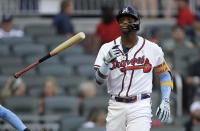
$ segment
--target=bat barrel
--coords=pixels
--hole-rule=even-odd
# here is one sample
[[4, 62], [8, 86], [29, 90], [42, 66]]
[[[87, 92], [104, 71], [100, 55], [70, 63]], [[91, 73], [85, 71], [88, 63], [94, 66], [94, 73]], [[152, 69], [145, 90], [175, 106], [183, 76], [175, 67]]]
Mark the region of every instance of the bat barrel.
[[77, 34], [66, 41], [60, 44], [60, 45], [50, 52], [50, 55], [53, 56], [61, 52], [67, 48], [71, 47], [71, 46], [76, 44], [80, 42], [81, 40], [85, 39], [85, 33], [81, 32]]

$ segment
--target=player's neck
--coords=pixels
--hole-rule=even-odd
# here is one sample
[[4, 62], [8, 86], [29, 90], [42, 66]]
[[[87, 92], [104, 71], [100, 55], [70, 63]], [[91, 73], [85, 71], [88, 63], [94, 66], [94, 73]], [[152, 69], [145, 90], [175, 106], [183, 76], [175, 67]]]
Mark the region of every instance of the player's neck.
[[121, 41], [124, 46], [128, 48], [130, 48], [136, 45], [138, 40], [138, 36], [135, 34], [129, 33], [127, 34], [122, 34], [121, 37]]

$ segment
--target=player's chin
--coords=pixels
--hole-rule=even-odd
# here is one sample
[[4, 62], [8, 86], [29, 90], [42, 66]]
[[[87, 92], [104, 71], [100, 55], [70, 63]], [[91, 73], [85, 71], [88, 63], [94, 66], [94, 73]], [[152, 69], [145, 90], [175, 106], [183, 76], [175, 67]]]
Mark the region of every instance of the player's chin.
[[120, 29], [122, 33], [128, 33], [129, 31], [129, 29], [127, 28], [122, 28]]

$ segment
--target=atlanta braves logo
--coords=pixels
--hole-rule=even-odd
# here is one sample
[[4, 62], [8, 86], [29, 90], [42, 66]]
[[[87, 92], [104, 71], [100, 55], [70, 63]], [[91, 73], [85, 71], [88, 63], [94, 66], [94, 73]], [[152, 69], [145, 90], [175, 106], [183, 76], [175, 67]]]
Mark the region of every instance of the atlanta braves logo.
[[128, 8], [126, 8], [121, 12], [124, 13], [128, 13]]
[[[130, 70], [143, 69], [143, 72], [146, 73], [150, 72], [152, 68], [152, 65], [150, 63], [148, 58], [145, 59], [144, 56], [143, 57], [139, 57], [134, 59], [134, 58], [130, 60], [123, 60], [120, 62], [119, 62], [115, 59], [112, 63], [112, 68], [109, 69], [113, 70], [117, 68], [121, 68], [120, 69], [121, 72], [125, 72], [126, 70]], [[140, 64], [136, 66], [135, 67], [135, 63]]]

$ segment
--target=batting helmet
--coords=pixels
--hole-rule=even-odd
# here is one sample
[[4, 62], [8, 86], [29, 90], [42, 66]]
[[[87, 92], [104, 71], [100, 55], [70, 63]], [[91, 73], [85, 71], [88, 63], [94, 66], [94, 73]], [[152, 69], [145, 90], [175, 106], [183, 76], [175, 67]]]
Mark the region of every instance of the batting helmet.
[[124, 7], [123, 9], [119, 11], [118, 16], [117, 14], [116, 18], [119, 23], [119, 19], [122, 17], [126, 16], [131, 17], [135, 19], [135, 22], [132, 22], [128, 24], [128, 28], [131, 30], [136, 31], [138, 31], [140, 26], [140, 19], [139, 15], [135, 9], [129, 6], [128, 7]]

